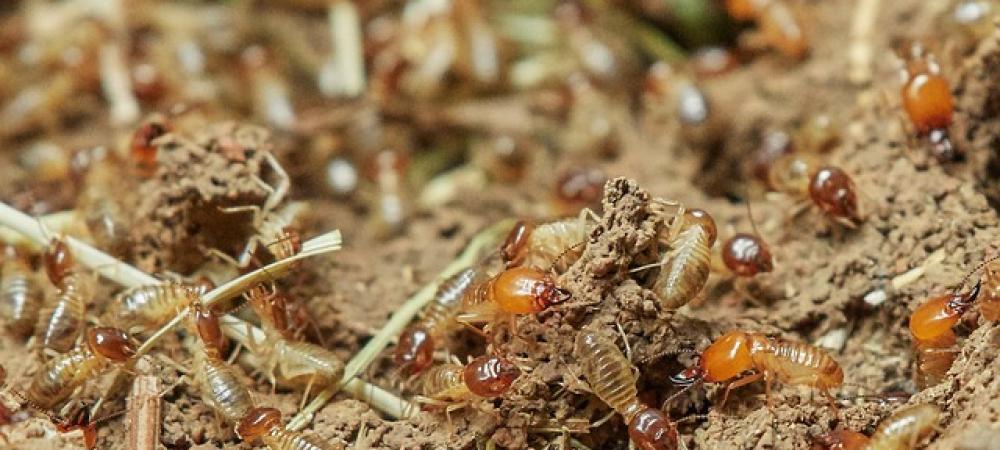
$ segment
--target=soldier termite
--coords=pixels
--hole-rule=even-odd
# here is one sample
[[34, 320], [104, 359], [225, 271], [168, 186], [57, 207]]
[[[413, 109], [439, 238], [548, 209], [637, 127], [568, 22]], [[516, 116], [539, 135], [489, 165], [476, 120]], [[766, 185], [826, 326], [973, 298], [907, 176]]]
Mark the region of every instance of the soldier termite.
[[702, 352], [697, 365], [671, 378], [677, 384], [689, 384], [701, 380], [713, 383], [727, 383], [725, 394], [719, 408], [723, 406], [730, 390], [764, 378], [768, 403], [770, 407], [770, 386], [773, 379], [788, 384], [809, 386], [819, 390], [835, 408], [834, 399], [829, 390], [840, 386], [843, 382], [843, 371], [834, 359], [818, 347], [799, 342], [770, 338], [762, 334], [739, 331], [731, 331], [720, 337]]
[[137, 348], [128, 334], [118, 328], [102, 327], [88, 329], [86, 339], [69, 352], [55, 357], [47, 362], [35, 376], [27, 392], [27, 398], [33, 404], [48, 410], [65, 399], [78, 387], [90, 379], [117, 364], [122, 364], [134, 356]]
[[432, 364], [434, 350], [447, 338], [448, 334], [460, 325], [456, 318], [459, 312], [464, 294], [483, 273], [479, 267], [470, 267], [458, 272], [441, 283], [436, 292], [434, 298], [421, 312], [419, 320], [401, 333], [394, 354], [394, 361], [396, 365], [412, 374], [424, 371]]
[[72, 254], [64, 240], [55, 237], [51, 242], [43, 258], [44, 265], [49, 278], [59, 290], [53, 302], [42, 309], [37, 329], [40, 334], [43, 347], [61, 353], [68, 351], [74, 346], [85, 325], [87, 305], [93, 297], [94, 283], [93, 277], [83, 272], [76, 265]]
[[593, 330], [583, 330], [576, 336], [574, 352], [592, 392], [624, 418], [628, 426], [629, 437], [636, 446], [645, 450], [659, 450], [676, 449], [678, 444], [676, 427], [666, 414], [655, 408], [647, 406], [639, 400], [636, 383], [637, 379], [635, 368], [612, 341]]
[[281, 413], [277, 409], [265, 407], [258, 407], [249, 411], [239, 421], [236, 426], [236, 432], [242, 440], [249, 443], [259, 438], [272, 450], [342, 450], [346, 447], [321, 440], [317, 437], [286, 429], [281, 423]]
[[33, 335], [43, 300], [41, 289], [28, 263], [20, 253], [13, 246], [6, 246], [4, 250], [4, 257], [0, 272], [0, 315], [3, 319], [6, 327], [10, 332], [19, 337], [27, 337]]
[[949, 136], [949, 129], [953, 121], [954, 105], [955, 101], [948, 80], [941, 74], [940, 67], [931, 55], [925, 55], [923, 48], [918, 45], [913, 45], [906, 60], [906, 66], [901, 75], [904, 83], [901, 89], [901, 94], [903, 107], [917, 136], [926, 137], [931, 145], [933, 155], [941, 162], [952, 162], [964, 158], [964, 153], [954, 146]]
[[422, 393], [424, 402], [433, 405], [447, 405], [446, 413], [481, 399], [488, 398], [496, 398], [504, 395], [522, 372], [511, 362], [503, 358], [495, 356], [482, 356], [470, 361], [466, 366], [450, 363], [433, 366], [422, 375]]
[[484, 322], [495, 323], [507, 320], [513, 329], [514, 319], [517, 315], [534, 314], [545, 310], [553, 305], [565, 302], [571, 298], [571, 293], [556, 285], [551, 276], [539, 270], [527, 267], [514, 267], [503, 271], [488, 279], [477, 282], [468, 287], [462, 299], [462, 312], [457, 319], [464, 322]]

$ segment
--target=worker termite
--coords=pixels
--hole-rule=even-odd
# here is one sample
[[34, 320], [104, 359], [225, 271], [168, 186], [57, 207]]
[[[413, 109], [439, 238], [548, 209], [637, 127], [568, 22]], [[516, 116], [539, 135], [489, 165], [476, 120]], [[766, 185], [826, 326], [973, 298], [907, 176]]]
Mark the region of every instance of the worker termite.
[[592, 330], [583, 330], [576, 336], [574, 353], [579, 362], [584, 376], [594, 394], [623, 417], [628, 426], [629, 437], [637, 447], [646, 450], [657, 450], [676, 449], [678, 445], [678, 437], [675, 425], [666, 414], [641, 402], [638, 397], [636, 372], [634, 367], [616, 345], [607, 338]]
[[344, 446], [324, 441], [314, 436], [307, 435], [300, 432], [288, 430], [281, 425], [281, 414], [278, 409], [266, 407], [257, 407], [247, 412], [239, 421], [236, 426], [236, 433], [243, 440], [248, 443], [260, 438], [271, 450], [344, 450]]
[[291, 202], [280, 210], [272, 212], [267, 211], [258, 206], [241, 206], [223, 209], [228, 213], [232, 213], [244, 211], [252, 211], [254, 216], [254, 227], [257, 233], [251, 236], [243, 250], [236, 261], [224, 254], [213, 252], [241, 268], [250, 267], [257, 255], [257, 249], [264, 246], [275, 260], [290, 258], [301, 251], [302, 239], [296, 220], [307, 207], [303, 202]]
[[860, 433], [842, 429], [836, 430], [821, 436], [817, 440], [829, 450], [907, 450], [916, 448], [918, 442], [935, 429], [940, 419], [941, 412], [940, 408], [932, 404], [917, 404], [900, 409], [882, 421], [874, 433], [870, 438]]
[[339, 381], [344, 371], [344, 363], [335, 354], [324, 348], [308, 342], [290, 341], [283, 336], [277, 327], [283, 317], [279, 316], [271, 300], [272, 294], [260, 285], [247, 292], [246, 296], [250, 304], [261, 319], [265, 336], [261, 343], [253, 339], [246, 343], [249, 349], [259, 359], [262, 366], [260, 370], [267, 375], [272, 384], [279, 383], [295, 387], [305, 387], [305, 399], [312, 388], [322, 388]]
[[769, 185], [774, 189], [795, 198], [807, 198], [827, 216], [848, 227], [853, 228], [863, 221], [864, 217], [859, 204], [858, 196], [859, 192], [850, 176], [841, 168], [830, 165], [820, 166], [814, 157], [796, 153], [779, 157], [768, 171]]
[[198, 300], [200, 296], [211, 290], [215, 286], [208, 280], [204, 278], [193, 284], [174, 282], [130, 288], [118, 294], [106, 312], [105, 316], [109, 322], [118, 324], [125, 329], [137, 328], [146, 331], [158, 326], [171, 318], [179, 312]]
[[732, 17], [738, 20], [753, 21], [757, 23], [763, 41], [778, 50], [786, 56], [797, 59], [803, 58], [809, 50], [809, 45], [803, 28], [799, 20], [785, 0], [726, 0], [726, 9]]
[[577, 218], [563, 219], [539, 224], [523, 220], [517, 222], [508, 235], [500, 250], [502, 260], [508, 268], [522, 266], [536, 268], [550, 268], [558, 272], [563, 272], [579, 258], [583, 250], [582, 246], [594, 225], [589, 223], [586, 216], [593, 213], [585, 208]]
[[539, 270], [527, 267], [514, 267], [503, 271], [488, 279], [477, 282], [468, 287], [462, 298], [462, 312], [457, 319], [464, 322], [497, 322], [506, 318], [513, 326], [515, 316], [542, 312], [553, 305], [565, 302], [571, 298], [570, 292], [556, 285], [551, 276]]
[[711, 265], [711, 250], [717, 235], [716, 225], [712, 217], [705, 211], [698, 209], [682, 211], [660, 235], [659, 240], [667, 249], [658, 263], [632, 270], [637, 271], [653, 266], [663, 266], [653, 283], [652, 289], [657, 293], [664, 308], [675, 309], [687, 304], [700, 292], [708, 278]]
[[955, 103], [948, 80], [941, 74], [940, 67], [931, 55], [925, 55], [922, 47], [916, 44], [911, 47], [905, 68], [901, 74], [904, 83], [901, 89], [902, 105], [918, 137], [926, 137], [930, 143], [933, 155], [941, 162], [952, 162], [962, 159], [964, 155], [960, 148], [953, 145], [949, 135], [949, 128], [952, 123]]
[[422, 375], [422, 393], [425, 398], [420, 400], [430, 405], [447, 405], [446, 412], [458, 409], [477, 400], [501, 397], [510, 389], [514, 381], [520, 376], [521, 372], [514, 364], [503, 358], [495, 356], [481, 356], [464, 365], [450, 363], [433, 366]]
[[6, 327], [10, 332], [19, 337], [27, 337], [33, 334], [38, 318], [43, 299], [41, 289], [28, 263], [20, 253], [12, 246], [6, 246], [2, 266], [0, 266], [0, 315], [3, 319]]
[[97, 327], [87, 330], [85, 340], [70, 351], [50, 359], [34, 377], [27, 393], [27, 398], [33, 404], [48, 410], [65, 399], [78, 387], [88, 380], [102, 373], [113, 365], [124, 363], [135, 355], [137, 348], [128, 334], [118, 328], [104, 327]]
[[94, 286], [93, 278], [76, 267], [73, 256], [65, 241], [59, 238], [53, 238], [43, 258], [44, 265], [49, 278], [58, 289], [57, 295], [53, 302], [42, 309], [37, 328], [40, 334], [43, 347], [61, 353], [68, 351], [73, 347], [84, 327], [86, 320], [86, 309], [93, 296]]
[[756, 234], [742, 233], [737, 233], [723, 243], [721, 249], [721, 259], [728, 270], [738, 277], [752, 277], [758, 274], [772, 271], [774, 267], [768, 244]]
[[245, 384], [237, 375], [232, 367], [222, 359], [224, 336], [219, 325], [218, 317], [213, 311], [196, 303], [193, 308], [193, 319], [197, 333], [202, 343], [202, 351], [195, 354], [195, 382], [198, 387], [203, 401], [211, 407], [226, 423], [238, 423], [255, 405]]
[[151, 176], [156, 169], [158, 148], [154, 143], [157, 139], [171, 131], [170, 125], [165, 119], [155, 117], [143, 123], [137, 128], [133, 134], [129, 147], [129, 152], [132, 159], [142, 175], [147, 176]]
[[[837, 362], [820, 348], [803, 343], [772, 338], [762, 334], [739, 331], [731, 331], [717, 339], [701, 353], [698, 364], [671, 378], [676, 384], [690, 384], [697, 381], [716, 383], [727, 382], [726, 388], [720, 408], [724, 404], [731, 390], [764, 378], [768, 404], [770, 407], [770, 384], [775, 379], [787, 384], [809, 386], [817, 389], [835, 406], [834, 399], [829, 390], [840, 386], [843, 382], [843, 371]], [[753, 373], [740, 376], [749, 370]]]
[[460, 324], [456, 320], [465, 293], [482, 274], [481, 269], [470, 267], [456, 273], [440, 284], [433, 299], [421, 312], [419, 320], [401, 333], [395, 349], [394, 360], [396, 365], [412, 374], [420, 373], [432, 365], [434, 349], [446, 339], [449, 333]]

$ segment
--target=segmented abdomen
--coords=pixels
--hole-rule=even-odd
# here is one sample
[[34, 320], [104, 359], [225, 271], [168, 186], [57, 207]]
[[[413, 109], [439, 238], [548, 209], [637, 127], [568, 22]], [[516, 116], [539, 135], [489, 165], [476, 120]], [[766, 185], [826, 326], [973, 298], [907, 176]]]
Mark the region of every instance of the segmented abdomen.
[[167, 284], [141, 286], [129, 289], [117, 295], [108, 313], [108, 320], [114, 321], [121, 328], [126, 329], [138, 326], [145, 327], [152, 327], [157, 326], [191, 304], [199, 296], [195, 288], [189, 285], [178, 283], [165, 283]]
[[98, 374], [107, 366], [107, 361], [95, 355], [88, 349], [84, 347], [78, 347], [47, 362], [35, 376], [28, 390], [27, 396], [30, 401], [41, 408], [49, 409], [68, 397], [76, 388], [89, 378]]
[[2, 279], [0, 279], [0, 312], [7, 327], [12, 333], [20, 337], [26, 337], [33, 334], [39, 315], [42, 303], [42, 293], [37, 283], [33, 278], [26, 264], [18, 260], [9, 260], [4, 262], [2, 269]]
[[466, 268], [445, 280], [438, 288], [433, 301], [427, 305], [424, 309], [419, 323], [436, 338], [440, 338], [450, 330], [455, 324], [455, 318], [461, 308], [463, 298], [466, 292], [476, 280], [480, 272], [473, 268]]
[[334, 353], [320, 346], [307, 342], [291, 342], [280, 340], [276, 342], [277, 350], [276, 357], [281, 359], [275, 363], [278, 369], [277, 376], [283, 383], [295, 385], [306, 385], [310, 383], [315, 387], [322, 387], [339, 381], [344, 371], [344, 364]]
[[78, 272], [72, 272], [65, 277], [63, 284], [63, 288], [59, 291], [53, 304], [42, 311], [40, 318], [41, 341], [44, 347], [62, 353], [66, 352], [73, 348], [79, 336], [85, 325], [87, 304], [93, 296], [93, 288], [90, 278]]
[[843, 383], [843, 372], [838, 363], [820, 348], [805, 343], [775, 339], [769, 339], [762, 335], [752, 335], [755, 342], [768, 341], [763, 345], [757, 344], [754, 348], [753, 358], [759, 368], [773, 373], [780, 381], [791, 384], [804, 384], [823, 389], [837, 387]]
[[922, 389], [939, 384], [944, 378], [957, 356], [957, 338], [953, 331], [950, 330], [932, 340], [915, 340], [916, 360], [916, 365], [914, 373], [914, 380], [918, 387]]
[[692, 225], [681, 231], [677, 237], [671, 242], [670, 261], [663, 267], [654, 284], [653, 288], [660, 296], [663, 307], [669, 309], [679, 308], [694, 298], [704, 286], [709, 274], [711, 258], [709, 241], [711, 236], [704, 228], [698, 225]]
[[463, 367], [455, 364], [442, 364], [430, 368], [423, 376], [422, 391], [424, 396], [439, 400], [459, 401], [472, 395], [464, 384]]
[[636, 378], [633, 370], [633, 366], [614, 343], [607, 338], [592, 330], [584, 330], [577, 335], [574, 351], [576, 358], [579, 362], [584, 376], [588, 382], [593, 393], [629, 421], [641, 409], [637, 397]]
[[866, 450], [908, 450], [925, 435], [930, 432], [939, 421], [941, 410], [936, 405], [928, 404], [920, 404], [901, 409], [883, 421], [872, 436]]
[[579, 258], [583, 250], [583, 243], [587, 237], [587, 228], [584, 222], [576, 218], [571, 218], [538, 225], [529, 236], [526, 255], [522, 265], [539, 269], [547, 270], [550, 266], [558, 272], [563, 272]]
[[306, 435], [300, 432], [291, 431], [280, 428], [276, 428], [266, 435], [261, 437], [262, 441], [272, 450], [343, 450], [344, 446], [327, 442], [315, 436]]
[[211, 406], [229, 423], [236, 423], [246, 415], [254, 406], [252, 399], [242, 380], [238, 378], [233, 370], [225, 362], [208, 359], [202, 359], [201, 369], [198, 374], [200, 390], [204, 401]]

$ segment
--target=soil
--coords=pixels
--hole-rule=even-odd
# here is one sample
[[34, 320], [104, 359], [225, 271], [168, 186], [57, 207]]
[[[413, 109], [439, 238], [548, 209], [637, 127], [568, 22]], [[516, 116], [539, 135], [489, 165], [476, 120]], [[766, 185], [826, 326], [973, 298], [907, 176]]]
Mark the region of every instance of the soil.
[[[557, 280], [574, 298], [541, 314], [517, 319], [518, 338], [504, 339], [504, 349], [524, 371], [508, 396], [444, 415], [429, 412], [411, 420], [391, 420], [342, 393], [316, 415], [309, 429], [323, 438], [361, 448], [484, 448], [489, 440], [499, 448], [571, 448], [570, 437], [592, 449], [628, 448], [626, 427], [617, 416], [591, 429], [609, 410], [589, 393], [571, 349], [578, 330], [595, 326], [627, 346], [639, 372], [640, 396], [651, 405], [665, 404], [688, 449], [808, 449], [816, 435], [840, 426], [869, 433], [901, 403], [934, 403], [944, 410], [939, 432], [919, 444], [919, 449], [995, 449], [1000, 435], [1000, 327], [971, 313], [958, 328], [960, 349], [954, 364], [942, 383], [920, 391], [913, 382], [913, 351], [906, 318], [924, 299], [954, 287], [971, 268], [1000, 251], [1000, 135], [996, 132], [1000, 117], [1000, 31], [968, 44], [942, 40], [935, 32], [948, 2], [881, 2], [868, 44], [874, 53], [870, 84], [850, 82], [848, 40], [857, 2], [795, 2], [807, 15], [812, 46], [809, 57], [798, 64], [765, 52], [731, 72], [702, 82], [716, 121], [708, 142], [691, 136], [671, 113], [637, 118], [635, 101], [597, 93], [592, 100], [612, 123], [612, 145], [602, 141], [601, 151], [557, 156], [547, 147], [574, 144], [575, 135], [545, 135], [520, 181], [475, 186], [439, 207], [413, 208], [402, 231], [392, 235], [374, 224], [370, 181], [351, 197], [331, 194], [311, 152], [320, 137], [296, 135], [249, 124], [242, 111], [230, 115], [239, 121], [198, 122], [159, 140], [160, 167], [151, 178], [136, 178], [135, 196], [121, 191], [119, 206], [130, 213], [129, 248], [122, 257], [149, 272], [193, 275], [211, 247], [235, 256], [252, 232], [252, 213], [227, 214], [219, 208], [262, 203], [269, 194], [254, 177], [273, 187], [277, 179], [262, 157], [272, 151], [291, 177], [290, 199], [308, 202], [304, 236], [340, 228], [346, 246], [332, 255], [311, 259], [278, 284], [305, 302], [328, 348], [347, 361], [410, 295], [434, 279], [476, 232], [506, 217], [548, 217], [557, 172], [586, 163], [609, 174], [597, 223], [577, 261]], [[646, 278], [629, 270], [647, 261], [664, 220], [650, 213], [649, 200], [660, 197], [709, 211], [718, 225], [720, 240], [751, 227], [743, 200], [751, 193], [754, 216], [775, 257], [775, 270], [745, 283], [714, 274], [700, 298], [677, 311], [663, 311]], [[737, 328], [824, 346], [845, 371], [838, 412], [812, 389], [778, 385], [767, 408], [762, 382], [733, 391], [723, 408], [713, 408], [723, 392], [715, 385], [697, 386], [679, 395], [668, 377], [693, 364], [695, 354], [723, 333]], [[849, 172], [860, 191], [866, 220], [853, 230], [833, 222], [812, 205], [793, 215], [802, 202], [781, 194], [758, 195], [747, 174], [746, 163], [768, 131], [795, 129], [822, 112], [836, 119], [841, 142], [821, 157]], [[936, 43], [958, 103], [952, 137], [968, 156], [964, 162], [942, 164], [931, 158], [927, 143], [911, 138], [898, 103], [898, 58], [891, 56], [900, 39], [925, 38]], [[196, 389], [184, 383], [163, 396], [162, 448], [249, 448], [201, 402]], [[0, 190], [5, 201], [35, 215], [71, 207], [79, 184], [33, 182], [14, 150], [0, 152]], [[78, 448], [79, 435], [58, 435], [43, 417], [25, 415], [3, 429], [11, 448]], [[422, 118], [429, 122], [402, 128], [405, 112], [389, 119], [386, 141], [412, 150], [447, 127], [433, 121], [491, 121], [491, 117], [453, 118], [445, 111]], [[390, 349], [361, 375], [365, 380], [406, 396], [418, 391], [393, 365]], [[26, 344], [6, 336], [0, 340], [0, 356], [14, 386], [25, 385], [38, 366], [22, 357]], [[298, 408], [301, 393], [272, 389], [265, 379], [246, 374], [259, 403], [274, 405], [289, 419]], [[348, 112], [317, 114], [337, 139], [365, 126], [367, 106], [351, 104]], [[115, 145], [114, 132], [105, 125], [65, 133], [60, 142], [71, 149]], [[460, 359], [483, 352], [484, 341], [473, 332], [461, 332], [450, 345]], [[113, 418], [100, 429], [101, 448], [124, 448], [123, 419]], [[171, 337], [163, 346], [169, 357], [188, 366], [184, 339]], [[157, 367], [165, 387], [177, 381], [181, 371], [166, 365]], [[546, 101], [513, 110], [538, 115], [539, 124], [552, 116], [529, 111]], [[901, 286], [893, 282], [916, 268], [922, 274]], [[903, 391], [913, 396], [893, 402], [879, 394]], [[532, 128], [531, 120], [508, 125], [514, 129]], [[91, 386], [82, 398], [95, 398], [101, 389]], [[309, 18], [319, 28], [325, 15]], [[102, 299], [117, 289], [105, 286]]]

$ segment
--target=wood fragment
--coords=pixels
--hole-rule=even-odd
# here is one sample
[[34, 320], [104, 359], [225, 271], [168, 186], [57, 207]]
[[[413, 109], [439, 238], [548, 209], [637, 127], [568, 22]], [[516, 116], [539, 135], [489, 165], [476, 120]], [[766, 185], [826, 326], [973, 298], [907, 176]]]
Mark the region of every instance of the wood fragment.
[[155, 450], [159, 441], [160, 423], [160, 404], [159, 379], [152, 375], [142, 375], [135, 378], [128, 400], [127, 432], [127, 449], [132, 450]]

